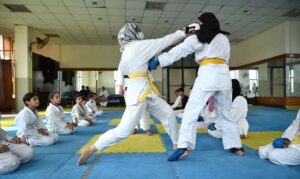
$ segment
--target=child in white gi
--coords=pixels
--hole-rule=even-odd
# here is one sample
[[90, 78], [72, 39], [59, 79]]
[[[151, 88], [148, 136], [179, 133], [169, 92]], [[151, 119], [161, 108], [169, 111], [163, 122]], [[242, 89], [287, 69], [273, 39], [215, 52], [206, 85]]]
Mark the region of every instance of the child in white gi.
[[54, 91], [49, 94], [49, 105], [46, 110], [46, 116], [47, 122], [46, 126], [48, 130], [48, 131], [60, 134], [70, 134], [75, 132], [75, 125], [72, 125], [74, 124], [68, 122], [65, 116], [62, 106], [58, 105], [61, 103], [61, 97], [59, 93], [60, 92]]
[[83, 98], [80, 94], [78, 94], [75, 99], [76, 103], [73, 107], [71, 113], [73, 119], [73, 123], [78, 126], [82, 126], [85, 127], [93, 124], [94, 122], [91, 115], [90, 117], [86, 107], [85, 106]]
[[[230, 113], [234, 121], [237, 125], [239, 130], [239, 132], [241, 139], [243, 139], [247, 138], [249, 127], [248, 121], [246, 120], [248, 108], [247, 100], [241, 94], [241, 88], [238, 80], [234, 79], [232, 81], [232, 105], [230, 109]], [[212, 123], [208, 126], [208, 133], [212, 136], [216, 138], [222, 138], [222, 126], [221, 121], [222, 120], [218, 119]]]
[[29, 161], [33, 158], [34, 154], [34, 149], [28, 145], [24, 144], [25, 140], [18, 137], [13, 137], [7, 134], [0, 126], [0, 174], [5, 174], [13, 171], [17, 169], [20, 164], [21, 163], [25, 163]]
[[299, 110], [296, 118], [283, 134], [281, 138], [278, 138], [274, 140], [272, 144], [267, 144], [269, 145], [259, 147], [258, 153], [260, 158], [263, 159], [268, 159], [272, 162], [279, 165], [300, 165], [300, 110]]
[[39, 105], [39, 99], [37, 95], [33, 93], [28, 93], [24, 95], [23, 100], [25, 106], [17, 115], [15, 119], [15, 124], [18, 128], [17, 132], [17, 136], [21, 138], [24, 137], [26, 138], [26, 143], [30, 145], [31, 146], [47, 146], [52, 144], [58, 141], [59, 137], [57, 134], [49, 132], [45, 129], [43, 122], [39, 117], [38, 112], [36, 109]]
[[87, 103], [84, 105], [86, 106], [89, 113], [89, 116], [93, 116], [93, 118], [97, 118], [95, 117], [98, 116], [102, 115], [103, 111], [102, 110], [98, 110], [95, 100], [96, 99], [96, 95], [92, 94], [89, 97], [89, 99]]

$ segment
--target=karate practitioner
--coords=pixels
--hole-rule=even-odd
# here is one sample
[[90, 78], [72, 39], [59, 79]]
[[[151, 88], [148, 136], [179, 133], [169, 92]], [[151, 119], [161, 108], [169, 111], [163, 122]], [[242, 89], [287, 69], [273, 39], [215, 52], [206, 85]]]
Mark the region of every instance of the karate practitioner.
[[79, 94], [76, 97], [76, 103], [73, 107], [71, 113], [73, 119], [73, 123], [78, 126], [82, 126], [85, 127], [93, 124], [95, 121], [92, 116], [90, 116], [86, 107], [85, 106], [83, 98], [84, 97]]
[[34, 149], [31, 147], [21, 142], [26, 142], [20, 138], [16, 137], [9, 136], [0, 126], [0, 174], [5, 174], [13, 171], [17, 169], [20, 164], [21, 163], [25, 163], [29, 161], [33, 158], [34, 154]]
[[106, 107], [108, 103], [108, 98], [110, 94], [109, 93], [107, 89], [103, 86], [100, 91], [99, 94], [99, 96], [100, 100], [99, 98], [100, 106], [102, 107]]
[[54, 91], [49, 94], [49, 105], [46, 110], [46, 116], [47, 122], [46, 126], [49, 132], [51, 132], [59, 134], [70, 134], [75, 132], [75, 125], [72, 125], [74, 124], [68, 122], [65, 116], [62, 106], [58, 105], [61, 103], [61, 97], [59, 93], [60, 92]]
[[[234, 79], [232, 81], [232, 105], [230, 109], [230, 113], [234, 122], [236, 123], [239, 130], [239, 132], [241, 139], [243, 139], [247, 138], [247, 134], [249, 129], [249, 125], [246, 119], [247, 115], [248, 107], [247, 101], [241, 94], [241, 88], [238, 80]], [[213, 123], [211, 123], [208, 127], [208, 133], [212, 136], [216, 138], [222, 138], [222, 126], [221, 121], [222, 120], [218, 119]]]
[[17, 132], [17, 136], [21, 138], [24, 137], [26, 138], [26, 143], [31, 146], [47, 146], [52, 144], [58, 141], [59, 137], [56, 133], [51, 133], [46, 130], [42, 120], [40, 118], [36, 109], [39, 105], [39, 99], [37, 95], [33, 93], [28, 93], [23, 96], [23, 101], [25, 105], [23, 109], [18, 113], [15, 119], [15, 124], [18, 128]]
[[209, 98], [213, 96], [215, 101], [216, 112], [222, 123], [223, 134], [222, 136], [224, 149], [235, 153], [240, 156], [244, 155], [244, 151], [242, 145], [237, 126], [229, 112], [232, 101], [231, 82], [228, 64], [230, 56], [230, 46], [228, 38], [224, 35], [230, 34], [221, 30], [219, 22], [213, 13], [203, 13], [198, 19], [198, 21], [200, 28], [195, 34], [185, 39], [184, 42], [171, 49], [169, 52], [161, 54], [156, 58], [150, 60], [149, 66], [151, 67], [160, 64], [163, 67], [167, 66], [194, 52], [195, 52], [195, 60], [200, 66], [198, 70], [198, 75], [196, 79], [188, 102], [184, 110], [182, 122], [179, 134], [178, 145], [178, 149], [169, 157], [168, 161], [173, 161], [188, 155], [188, 149], [195, 149], [196, 135], [197, 119]]
[[96, 116], [99, 116], [103, 114], [103, 111], [102, 110], [98, 110], [95, 100], [96, 99], [96, 95], [92, 94], [89, 97], [89, 99], [87, 103], [84, 105], [86, 106], [89, 113], [89, 116], [93, 116], [91, 117], [96, 118]]
[[101, 135], [96, 143], [84, 151], [78, 162], [79, 165], [84, 164], [89, 157], [97, 150], [101, 152], [107, 147], [117, 143], [122, 140], [128, 137], [141, 118], [145, 111], [146, 110], [158, 118], [164, 127], [171, 139], [174, 147], [177, 143], [178, 132], [177, 129], [175, 116], [172, 109], [160, 96], [158, 91], [151, 80], [148, 75], [148, 63], [151, 58], [169, 46], [184, 38], [185, 34], [183, 31], [179, 30], [174, 33], [158, 39], [143, 40], [143, 35], [138, 26], [133, 23], [128, 23], [120, 29], [118, 36], [118, 40], [121, 47], [122, 55], [119, 66], [119, 70], [122, 77], [124, 77], [124, 84], [123, 84], [125, 91], [124, 95], [126, 103], [126, 107], [120, 123], [116, 128], [112, 129]]
[[272, 162], [278, 165], [300, 165], [300, 110], [299, 110], [296, 118], [283, 134], [281, 138], [278, 138], [274, 140], [272, 144], [267, 144], [269, 145], [259, 147], [258, 153], [260, 158], [263, 159], [268, 159]]

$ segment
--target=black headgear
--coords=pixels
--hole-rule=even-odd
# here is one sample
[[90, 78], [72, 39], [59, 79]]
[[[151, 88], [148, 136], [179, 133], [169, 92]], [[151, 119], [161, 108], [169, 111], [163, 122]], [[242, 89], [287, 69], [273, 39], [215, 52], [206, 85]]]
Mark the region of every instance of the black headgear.
[[220, 24], [218, 20], [214, 14], [209, 12], [205, 13], [204, 13], [200, 16], [198, 18], [202, 23], [200, 26], [200, 28], [196, 33], [198, 40], [202, 43], [210, 43], [212, 40], [218, 33], [222, 33], [226, 35], [229, 35], [230, 33], [220, 30]]
[[241, 88], [238, 80], [234, 79], [232, 79], [232, 102], [237, 96], [241, 96]]

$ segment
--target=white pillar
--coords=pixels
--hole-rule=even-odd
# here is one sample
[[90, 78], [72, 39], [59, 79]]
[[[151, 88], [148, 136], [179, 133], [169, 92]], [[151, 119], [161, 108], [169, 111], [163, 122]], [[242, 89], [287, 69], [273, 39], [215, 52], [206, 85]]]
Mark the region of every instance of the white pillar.
[[15, 25], [15, 33], [16, 55], [16, 110], [19, 111], [24, 107], [23, 100], [22, 100], [25, 93], [32, 92], [32, 62], [31, 55], [29, 51], [29, 47], [31, 39], [31, 28], [26, 25]]

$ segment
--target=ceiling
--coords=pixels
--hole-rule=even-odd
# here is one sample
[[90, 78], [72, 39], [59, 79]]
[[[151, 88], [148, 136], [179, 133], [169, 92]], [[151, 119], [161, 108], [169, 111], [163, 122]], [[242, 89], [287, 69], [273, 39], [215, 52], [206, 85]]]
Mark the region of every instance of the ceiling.
[[[300, 9], [300, 0], [0, 0], [0, 32], [14, 37], [14, 24], [26, 24], [43, 33], [48, 34], [58, 34], [61, 38], [51, 38], [51, 42], [66, 44], [117, 44], [116, 36], [120, 28], [127, 22], [138, 22], [146, 38], [156, 38], [173, 32], [195, 21], [198, 16], [204, 12], [212, 12], [216, 14], [221, 24], [221, 29], [231, 32], [230, 41], [237, 42], [247, 39], [280, 23], [289, 20], [296, 21], [300, 21], [300, 15], [293, 17], [287, 17], [282, 15], [294, 9]], [[33, 13], [17, 12], [12, 12], [3, 4], [11, 4], [24, 5]], [[145, 10], [147, 1], [156, 2], [165, 2], [163, 10]]]

